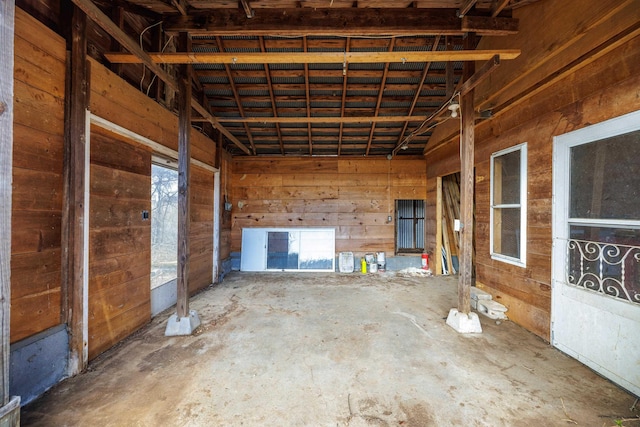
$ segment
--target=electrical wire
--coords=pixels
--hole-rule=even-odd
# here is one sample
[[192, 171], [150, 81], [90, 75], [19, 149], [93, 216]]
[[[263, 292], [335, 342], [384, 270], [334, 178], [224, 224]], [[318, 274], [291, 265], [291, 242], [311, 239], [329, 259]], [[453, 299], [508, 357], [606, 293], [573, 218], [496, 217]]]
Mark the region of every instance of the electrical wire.
[[[141, 49], [145, 49], [143, 47], [143, 37], [146, 32], [150, 29], [163, 23], [163, 21], [159, 21], [153, 24], [152, 24], [147, 27], [140, 33], [139, 38], [139, 44]], [[146, 75], [146, 67], [143, 63], [143, 68], [142, 77], [139, 84], [141, 93], [142, 92], [144, 92], [143, 85], [144, 79]]]
[[[158, 76], [154, 74], [154, 75], [147, 88], [146, 95], [149, 96], [149, 92], [154, 82], [157, 77]], [[174, 36], [170, 36], [169, 38], [163, 47], [161, 51], [163, 53], [169, 44], [172, 40]]]

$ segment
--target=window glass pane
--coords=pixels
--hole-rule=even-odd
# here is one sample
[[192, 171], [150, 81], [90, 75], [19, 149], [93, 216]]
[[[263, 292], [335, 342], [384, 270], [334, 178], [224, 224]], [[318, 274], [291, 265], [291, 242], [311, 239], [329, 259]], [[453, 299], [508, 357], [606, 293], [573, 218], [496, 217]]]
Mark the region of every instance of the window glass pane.
[[298, 260], [299, 232], [268, 232], [267, 245], [267, 269], [298, 269]]
[[156, 165], [152, 165], [151, 202], [152, 213], [151, 218], [151, 289], [157, 287], [177, 277], [177, 245], [178, 211], [177, 207], [178, 191], [178, 175], [177, 171]]
[[332, 269], [334, 254], [334, 236], [333, 232], [327, 231], [302, 231], [300, 234], [300, 241], [299, 268], [303, 270], [328, 269]]
[[570, 178], [571, 182], [570, 201], [570, 218], [626, 219], [640, 219], [640, 174], [638, 174], [638, 165], [640, 161], [640, 130], [590, 143], [581, 145], [571, 148], [571, 159]]
[[515, 258], [520, 258], [520, 249], [521, 241], [520, 237], [521, 213], [521, 208], [495, 208], [493, 220], [493, 252], [499, 254]]
[[493, 194], [494, 205], [513, 204], [520, 204], [520, 170], [521, 150], [517, 150], [494, 158]]

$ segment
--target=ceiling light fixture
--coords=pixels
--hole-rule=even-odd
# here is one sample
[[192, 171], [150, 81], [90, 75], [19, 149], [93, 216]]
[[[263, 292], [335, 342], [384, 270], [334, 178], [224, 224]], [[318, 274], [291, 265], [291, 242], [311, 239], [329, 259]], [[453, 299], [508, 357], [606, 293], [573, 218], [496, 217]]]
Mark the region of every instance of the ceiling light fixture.
[[454, 118], [458, 117], [458, 112], [460, 108], [460, 106], [458, 102], [455, 99], [451, 101], [448, 107], [448, 108], [451, 112], [451, 117]]

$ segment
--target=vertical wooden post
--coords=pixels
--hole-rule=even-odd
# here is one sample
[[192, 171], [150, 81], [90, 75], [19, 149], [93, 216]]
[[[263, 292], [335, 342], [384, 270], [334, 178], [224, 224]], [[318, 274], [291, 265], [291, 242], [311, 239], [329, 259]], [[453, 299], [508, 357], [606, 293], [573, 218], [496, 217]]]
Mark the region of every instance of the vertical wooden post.
[[436, 241], [435, 252], [433, 256], [435, 259], [435, 275], [441, 275], [443, 270], [442, 251], [442, 217], [443, 213], [442, 204], [442, 177], [438, 176], [436, 179]]
[[[190, 157], [191, 102], [191, 65], [180, 65], [178, 102], [179, 124], [178, 159], [178, 261], [177, 284], [177, 312], [178, 318], [187, 317], [189, 312], [189, 293], [188, 286], [189, 264], [190, 202], [190, 190], [189, 186], [190, 176]], [[187, 46], [187, 34], [183, 32], [180, 36], [181, 48]]]
[[13, 104], [14, 81], [13, 77], [14, 59], [14, 33], [15, 1], [1, 1], [0, 6], [0, 252], [2, 256], [0, 260], [0, 328], [1, 332], [0, 357], [0, 424], [8, 426], [20, 426], [20, 397], [10, 398], [9, 385], [10, 329], [11, 286], [10, 278], [11, 230], [12, 188], [13, 119]]
[[[470, 90], [461, 98], [461, 108], [462, 132], [460, 140], [461, 175], [461, 186], [460, 211], [462, 227], [460, 235], [460, 259], [458, 295], [458, 312], [465, 314], [470, 314], [470, 291], [472, 278], [473, 260], [473, 225], [474, 189], [474, 130], [475, 124], [474, 101], [474, 90]], [[463, 64], [463, 78], [466, 82], [475, 72], [475, 63], [468, 61]], [[465, 49], [475, 49], [474, 34], [469, 34], [465, 40]]]
[[74, 5], [71, 29], [71, 47], [66, 89], [65, 148], [63, 205], [63, 288], [66, 295], [65, 320], [68, 326], [70, 351], [69, 362], [69, 371], [71, 375], [81, 372], [86, 368], [88, 359], [88, 331], [86, 307], [87, 294], [85, 272], [86, 251], [85, 242], [88, 210], [86, 193], [87, 161], [86, 157], [88, 153], [87, 140], [88, 74], [86, 55], [87, 47], [87, 39], [86, 35], [87, 21], [86, 14]]
[[[190, 256], [189, 244], [190, 224], [190, 158], [191, 105], [192, 89], [191, 65], [179, 65], [178, 92], [178, 107], [179, 123], [178, 146], [178, 258], [177, 285], [177, 305], [176, 313], [169, 318], [165, 332], [165, 336], [191, 335], [200, 324], [200, 320], [196, 312], [189, 309], [189, 289], [188, 284]], [[181, 51], [187, 51], [188, 45], [188, 33], [181, 33], [179, 37], [179, 43]]]

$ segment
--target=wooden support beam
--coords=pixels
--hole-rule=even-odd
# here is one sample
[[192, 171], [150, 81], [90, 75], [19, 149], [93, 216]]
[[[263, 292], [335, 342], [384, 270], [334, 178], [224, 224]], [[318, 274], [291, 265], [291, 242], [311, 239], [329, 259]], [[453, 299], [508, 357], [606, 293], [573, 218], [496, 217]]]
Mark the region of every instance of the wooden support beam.
[[63, 259], [62, 263], [63, 277], [62, 283], [65, 319], [69, 330], [69, 371], [71, 375], [84, 371], [88, 362], [88, 316], [86, 302], [88, 295], [87, 271], [88, 265], [88, 248], [85, 244], [88, 233], [88, 224], [89, 206], [87, 170], [89, 148], [87, 138], [88, 131], [87, 120], [89, 85], [89, 76], [87, 58], [87, 16], [79, 7], [74, 7], [72, 17], [70, 62], [67, 69], [67, 89], [65, 97], [65, 142], [62, 235]]
[[[226, 75], [234, 97], [234, 99], [241, 117], [246, 117], [242, 103], [237, 89], [235, 83], [229, 64], [224, 64]], [[255, 156], [256, 150], [255, 145], [251, 131], [249, 125], [246, 123], [244, 123], [244, 128], [251, 147], [251, 150]], [[223, 53], [225, 49], [222, 39], [220, 37], [216, 37], [216, 41], [218, 45], [218, 50]]]
[[[305, 93], [306, 103], [306, 117], [309, 118], [311, 117], [311, 98], [309, 82], [309, 68], [307, 63], [305, 63], [304, 66]], [[309, 156], [313, 155], [313, 151], [312, 128], [311, 123], [307, 121], [307, 130], [309, 150]], [[304, 53], [308, 53], [308, 45], [307, 38], [306, 35], [303, 39], [303, 45]]]
[[[515, 59], [521, 54], [519, 49], [506, 49], [476, 50], [470, 49], [458, 51], [408, 51], [386, 52], [288, 52], [284, 53], [264, 52], [205, 53], [187, 53], [183, 52], [167, 53], [144, 53], [155, 65], [163, 63], [168, 64], [262, 64], [266, 63], [275, 64], [294, 64], [327, 63], [341, 64], [348, 63], [391, 63], [424, 62], [473, 61], [489, 60], [496, 55], [505, 60]], [[112, 63], [148, 63], [136, 54], [110, 52], [105, 54], [105, 58]]]
[[184, 0], [171, 0], [171, 2], [181, 15], [186, 16], [187, 14], [187, 10], [188, 6], [186, 1]]
[[[342, 88], [341, 111], [340, 118], [343, 119], [345, 111], [348, 80], [348, 64], [345, 63], [343, 67], [343, 79]], [[339, 157], [341, 155], [344, 127], [344, 122], [340, 120], [340, 125], [338, 141], [338, 148], [337, 153]], [[345, 45], [345, 52], [349, 52], [351, 39], [347, 37]]]
[[[388, 75], [389, 67], [390, 63], [385, 63], [382, 77], [380, 85], [378, 92], [378, 96], [375, 109], [373, 116], [375, 117], [379, 116], [380, 108]], [[365, 156], [368, 156], [370, 151], [376, 126], [376, 123], [371, 123], [371, 127], [367, 144], [365, 152]], [[392, 53], [394, 46], [395, 42], [395, 38], [392, 38], [389, 44], [388, 51]]]
[[[178, 138], [178, 257], [177, 280], [177, 316], [179, 320], [189, 316], [189, 290], [188, 285], [190, 252], [189, 248], [190, 216], [190, 160], [191, 104], [190, 106], [192, 88], [191, 83], [191, 65], [181, 65], [180, 70], [178, 100], [178, 117], [179, 121]], [[180, 35], [180, 44], [183, 49], [186, 45], [188, 37], [186, 33]]]
[[[461, 99], [461, 106], [462, 134], [460, 138], [461, 184], [460, 211], [461, 215], [460, 247], [459, 260], [458, 312], [468, 315], [471, 309], [470, 302], [470, 290], [472, 282], [473, 262], [473, 231], [474, 225], [473, 221], [474, 199], [474, 155], [475, 133], [474, 90], [470, 89]], [[469, 62], [464, 64], [463, 75], [466, 81], [474, 75], [475, 63]], [[470, 34], [465, 40], [466, 47], [473, 44], [474, 35]]]
[[[321, 123], [370, 123], [409, 122], [418, 122], [426, 120], [427, 116], [382, 116], [372, 117], [368, 116], [346, 117], [322, 117], [314, 116], [312, 117], [248, 117], [244, 118], [234, 117], [224, 117], [216, 118], [216, 122], [231, 123]], [[193, 118], [191, 122], [197, 122], [208, 121], [208, 119], [202, 118]]]
[[[269, 96], [272, 108], [273, 116], [278, 117], [277, 105], [275, 100], [275, 96], [273, 88], [271, 75], [269, 65], [268, 63], [263, 64], [269, 93]], [[276, 122], [276, 129], [280, 146], [280, 150], [282, 155], [286, 154], [285, 153], [280, 124]], [[266, 48], [264, 40], [264, 37], [260, 36], [259, 39], [260, 44], [261, 52], [266, 52]]]
[[458, 10], [457, 13], [458, 17], [462, 18], [463, 17], [467, 15], [467, 14], [471, 9], [477, 2], [479, 0], [465, 0], [464, 2]]
[[[424, 67], [423, 72], [420, 79], [420, 82], [416, 90], [416, 92], [413, 98], [411, 106], [408, 112], [408, 115], [411, 116], [414, 111], [418, 101], [421, 97], [422, 90], [425, 84], [426, 78], [430, 71], [432, 63], [431, 62], [427, 62]], [[400, 146], [404, 140], [406, 131], [411, 120], [407, 120], [404, 124], [394, 148], [393, 152], [396, 153]], [[437, 50], [441, 40], [441, 36], [436, 36], [431, 48], [432, 52]], [[426, 120], [426, 116], [424, 119]]]
[[247, 18], [250, 19], [254, 17], [255, 16], [255, 12], [254, 11], [251, 7], [250, 2], [247, 0], [240, 0], [240, 2], [245, 12]]
[[[178, 82], [171, 76], [159, 65], [153, 62], [149, 56], [139, 45], [136, 41], [131, 38], [112, 21], [90, 0], [72, 0], [91, 19], [137, 58], [139, 63], [143, 63], [171, 88], [177, 91], [179, 90]], [[196, 100], [192, 99], [191, 106], [201, 115], [205, 118], [247, 154], [251, 154], [248, 148], [232, 134], [220, 124], [212, 114]]]
[[156, 64], [140, 46], [110, 19], [90, 0], [72, 0], [76, 5], [86, 13], [86, 15], [130, 52], [138, 58], [139, 63], [143, 63], [161, 79], [174, 90], [178, 90], [178, 84], [160, 65]]
[[236, 138], [233, 134], [220, 124], [219, 119], [211, 114], [206, 108], [196, 101], [197, 100], [192, 99], [191, 104], [192, 108], [202, 116], [202, 118], [194, 119], [190, 120], [193, 122], [200, 121], [205, 121], [210, 123], [225, 136], [246, 154], [251, 155], [252, 153], [249, 148]]
[[20, 423], [20, 396], [11, 398], [9, 389], [10, 377], [10, 345], [11, 273], [10, 268], [12, 208], [12, 179], [14, 100], [14, 47], [15, 1], [0, 2], [0, 254], [0, 315], [0, 425], [11, 427], [18, 427]]
[[509, 4], [510, 0], [494, 0], [492, 5], [491, 8], [491, 16], [493, 17], [497, 17], [505, 7]]
[[476, 72], [461, 85], [459, 91], [461, 96], [465, 95], [471, 91], [479, 84], [489, 76], [500, 64], [500, 58], [496, 54], [492, 59], [488, 61]]
[[276, 9], [262, 8], [260, 13], [251, 18], [233, 9], [218, 9], [215, 14], [192, 14], [188, 16], [175, 16], [166, 18], [164, 28], [169, 33], [188, 32], [193, 35], [209, 35], [232, 36], [243, 35], [304, 36], [405, 36], [437, 34], [450, 35], [462, 35], [467, 32], [476, 32], [481, 35], [506, 35], [518, 33], [518, 20], [511, 18], [498, 18], [471, 16], [457, 17], [455, 9], [428, 9], [416, 8], [409, 10], [405, 8], [296, 8]]
[[[446, 63], [445, 68], [446, 73], [445, 77], [446, 91], [446, 95], [447, 99], [451, 97], [454, 93], [455, 85], [454, 63], [450, 61]], [[446, 36], [446, 51], [454, 51], [454, 44], [452, 36]]]

